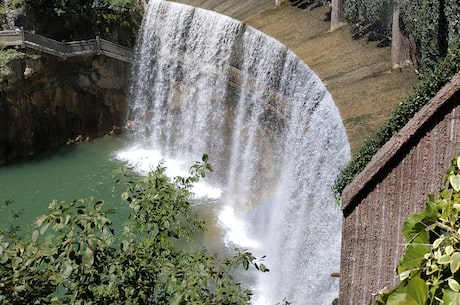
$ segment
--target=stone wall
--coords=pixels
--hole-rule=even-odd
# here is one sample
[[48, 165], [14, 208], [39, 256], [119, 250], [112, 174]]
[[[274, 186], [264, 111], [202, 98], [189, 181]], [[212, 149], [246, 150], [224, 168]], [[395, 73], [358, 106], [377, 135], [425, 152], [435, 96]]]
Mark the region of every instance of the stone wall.
[[1, 95], [0, 104], [0, 165], [21, 157], [28, 156], [40, 151], [59, 146], [76, 139], [101, 136], [119, 128], [123, 123], [127, 105], [126, 97], [129, 89], [130, 64], [102, 56], [81, 56], [64, 59], [41, 53], [25, 50], [26, 56], [22, 59], [15, 60], [12, 64], [13, 76], [9, 81], [9, 89]]
[[391, 288], [398, 283], [396, 268], [405, 250], [404, 242], [401, 231], [404, 220], [409, 215], [420, 211], [424, 206], [430, 193], [437, 194], [439, 189], [443, 187], [443, 179], [453, 157], [459, 153], [460, 133], [460, 75], [456, 75], [401, 131], [382, 147], [365, 169], [344, 189], [342, 207], [344, 215], [343, 223], [340, 280], [340, 305], [353, 305], [372, 304], [378, 291], [384, 288]]

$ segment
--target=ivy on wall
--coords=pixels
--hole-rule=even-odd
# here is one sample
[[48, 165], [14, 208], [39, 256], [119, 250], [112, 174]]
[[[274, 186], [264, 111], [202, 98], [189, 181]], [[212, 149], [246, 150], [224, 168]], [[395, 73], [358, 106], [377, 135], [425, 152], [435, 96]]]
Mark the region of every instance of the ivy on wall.
[[460, 45], [460, 2], [457, 0], [446, 0], [445, 11], [446, 17], [448, 24], [448, 42], [449, 48]]
[[371, 27], [378, 28], [381, 35], [391, 36], [392, 18], [393, 11], [396, 5], [400, 10], [401, 14], [400, 23], [404, 34], [411, 40], [417, 54], [418, 63], [423, 71], [429, 71], [433, 69], [438, 59], [447, 55], [449, 47], [457, 45], [460, 38], [460, 2], [456, 0], [354, 0], [344, 0], [344, 8], [347, 21], [353, 32], [361, 32], [363, 27]]
[[379, 46], [386, 46], [390, 45], [392, 16], [393, 6], [393, 0], [344, 0], [344, 5], [345, 17], [349, 25], [355, 39], [358, 39], [367, 36], [369, 41], [380, 41]]
[[399, 4], [402, 12], [402, 22], [407, 36], [415, 42], [420, 60], [420, 65], [422, 70], [429, 71], [434, 67], [438, 58], [445, 56], [450, 48], [459, 45], [460, 37], [460, 3], [456, 0], [400, 0]]
[[[378, 150], [382, 146], [406, 124], [452, 77], [456, 73], [460, 72], [460, 2], [456, 0], [399, 0], [395, 3], [400, 7], [402, 30], [412, 43], [416, 51], [419, 62], [419, 67], [421, 81], [417, 90], [404, 101], [400, 103], [390, 119], [372, 136], [365, 140], [364, 146], [358, 151], [348, 165], [339, 175], [333, 188], [337, 199], [340, 200], [342, 191], [367, 164]], [[348, 22], [354, 22], [359, 21], [363, 14], [371, 11], [365, 9], [373, 4], [368, 0], [345, 0]], [[372, 20], [370, 16], [374, 18], [386, 18], [384, 14], [369, 15], [368, 20]], [[384, 0], [378, 0], [374, 5], [381, 6]], [[374, 8], [373, 12], [383, 12]]]
[[393, 6], [393, 0], [345, 0], [344, 3], [345, 14], [348, 22], [353, 26], [361, 22], [372, 22], [390, 26], [391, 25], [391, 21]]
[[399, 104], [396, 110], [388, 121], [371, 137], [365, 140], [365, 144], [355, 155], [349, 164], [341, 171], [336, 180], [333, 189], [336, 195], [337, 202], [340, 201], [342, 191], [367, 164], [381, 147], [394, 135], [398, 133], [407, 123], [453, 76], [460, 71], [460, 47], [451, 49], [447, 56], [440, 60], [438, 64], [434, 66], [431, 72], [424, 75], [417, 90], [404, 101]]

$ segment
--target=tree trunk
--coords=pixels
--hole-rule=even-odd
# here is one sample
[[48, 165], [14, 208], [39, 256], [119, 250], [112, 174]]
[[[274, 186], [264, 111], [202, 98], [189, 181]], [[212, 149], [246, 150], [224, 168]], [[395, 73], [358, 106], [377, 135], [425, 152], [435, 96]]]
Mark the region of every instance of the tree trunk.
[[401, 30], [400, 23], [400, 10], [396, 5], [393, 12], [392, 35], [391, 57], [393, 69], [403, 68], [414, 64], [415, 62], [415, 54], [414, 56], [415, 49], [413, 49], [410, 40], [404, 34]]
[[332, 0], [331, 7], [332, 5], [331, 18], [331, 31], [333, 31], [345, 25], [344, 3], [344, 0]]

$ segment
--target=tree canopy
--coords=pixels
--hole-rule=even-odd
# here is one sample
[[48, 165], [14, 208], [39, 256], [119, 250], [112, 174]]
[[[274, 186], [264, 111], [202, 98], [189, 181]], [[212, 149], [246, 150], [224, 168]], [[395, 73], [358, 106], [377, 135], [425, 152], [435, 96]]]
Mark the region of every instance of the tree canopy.
[[104, 209], [104, 202], [90, 199], [78, 200], [68, 203], [55, 200], [49, 205], [49, 214], [36, 218], [34, 231], [25, 238], [16, 238], [0, 233], [0, 303], [5, 304], [247, 304], [252, 293], [233, 276], [237, 268], [248, 269], [251, 265], [264, 272], [269, 270], [262, 264], [258, 263], [251, 253], [237, 250], [232, 257], [222, 257], [209, 253], [206, 249], [194, 250], [179, 249], [175, 244], [180, 240], [191, 240], [194, 231], [204, 229], [204, 224], [191, 211], [191, 186], [211, 168], [205, 155], [202, 162], [193, 165], [190, 177], [178, 177], [173, 180], [165, 176], [165, 167], [160, 165], [147, 176], [137, 176], [124, 166], [116, 173], [117, 185], [123, 186], [121, 201], [131, 209], [120, 233], [113, 227], [111, 217], [115, 210]]
[[134, 45], [138, 29], [142, 20], [144, 5], [142, 0], [93, 0], [89, 1], [81, 0], [11, 0], [9, 1], [3, 1], [0, 12], [3, 14], [14, 12], [17, 19], [16, 26], [22, 26], [29, 30], [33, 30], [39, 33], [57, 40], [76, 40], [93, 38], [97, 35], [115, 42], [132, 47]]

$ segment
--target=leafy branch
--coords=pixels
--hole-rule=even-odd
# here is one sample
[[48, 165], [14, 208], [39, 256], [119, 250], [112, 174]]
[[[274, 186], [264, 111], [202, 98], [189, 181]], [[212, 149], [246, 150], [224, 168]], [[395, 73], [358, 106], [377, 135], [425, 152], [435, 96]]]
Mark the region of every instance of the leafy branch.
[[204, 223], [192, 213], [190, 188], [211, 169], [206, 154], [201, 161], [194, 164], [189, 177], [170, 179], [164, 175], [165, 167], [161, 164], [146, 176], [137, 176], [128, 167], [123, 166], [114, 173], [117, 185], [123, 187], [121, 202], [129, 206], [130, 211], [121, 231], [113, 227], [111, 217], [115, 210], [104, 209], [104, 202], [90, 199], [74, 201], [70, 203], [54, 200], [49, 206], [49, 214], [37, 218], [33, 232], [26, 238], [20, 240], [0, 234], [0, 303], [5, 304], [248, 304], [252, 293], [233, 276], [237, 268], [247, 269], [251, 266], [265, 273], [269, 270], [250, 253], [238, 250], [233, 257], [221, 257], [208, 253], [206, 249], [193, 251], [179, 249], [175, 246], [179, 240], [191, 241], [194, 231], [204, 229]]
[[445, 179], [448, 187], [439, 192], [440, 199], [435, 199], [434, 195], [430, 195], [425, 210], [410, 216], [405, 221], [402, 232], [407, 243], [405, 254], [401, 259], [397, 269], [401, 282], [393, 290], [379, 292], [376, 305], [419, 305], [434, 304], [454, 305], [460, 303], [460, 178], [460, 156], [453, 159], [451, 166], [447, 172]]

